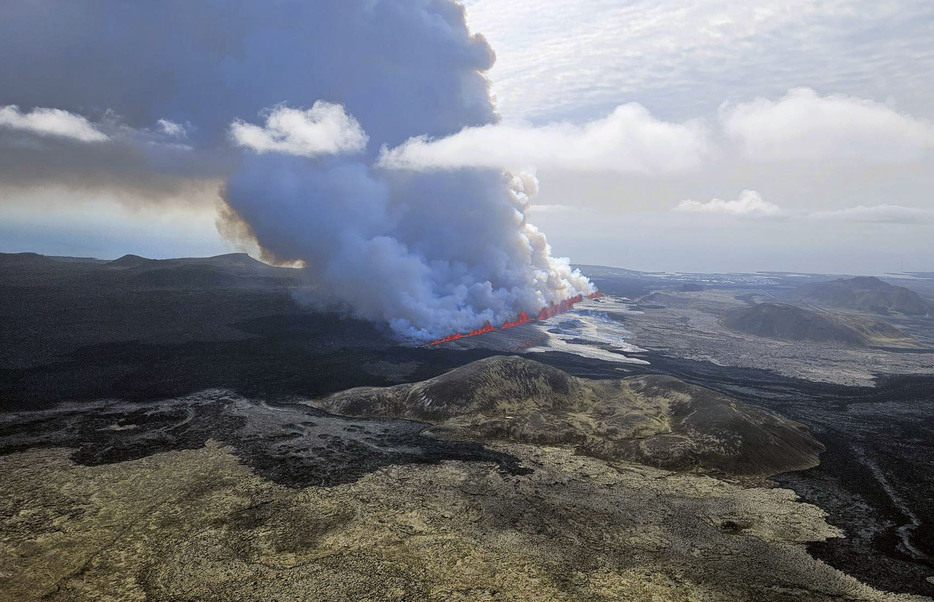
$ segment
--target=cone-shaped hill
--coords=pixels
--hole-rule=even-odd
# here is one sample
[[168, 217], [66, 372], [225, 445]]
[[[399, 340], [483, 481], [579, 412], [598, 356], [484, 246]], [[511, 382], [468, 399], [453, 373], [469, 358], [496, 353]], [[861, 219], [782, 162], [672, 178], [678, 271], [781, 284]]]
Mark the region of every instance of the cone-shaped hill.
[[401, 417], [433, 423], [430, 432], [446, 438], [513, 441], [523, 443], [575, 446], [579, 453], [612, 460], [630, 460], [670, 469], [698, 469], [739, 475], [764, 476], [816, 466], [822, 445], [801, 425], [712, 391], [665, 376], [650, 375], [614, 380], [587, 380], [573, 377], [557, 369], [524, 358], [499, 356], [477, 361], [423, 382], [383, 388], [354, 388], [311, 403], [324, 409], [343, 415]]

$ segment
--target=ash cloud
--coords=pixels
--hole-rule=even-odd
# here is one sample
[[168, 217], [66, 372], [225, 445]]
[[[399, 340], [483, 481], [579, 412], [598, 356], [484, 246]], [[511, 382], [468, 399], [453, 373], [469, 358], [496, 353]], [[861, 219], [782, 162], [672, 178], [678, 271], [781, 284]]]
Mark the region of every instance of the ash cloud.
[[267, 255], [286, 261], [302, 261], [321, 294], [359, 316], [388, 323], [401, 338], [420, 341], [503, 321], [594, 288], [565, 261], [553, 258], [544, 235], [525, 220], [525, 209], [537, 186], [532, 176], [488, 168], [426, 173], [385, 169], [376, 164], [381, 147], [394, 148], [415, 137], [438, 138], [498, 122], [484, 76], [495, 56], [484, 39], [467, 31], [463, 7], [451, 0], [337, 0], [223, 3], [170, 0], [159, 3], [128, 3], [121, 0], [9, 0], [0, 11], [0, 106], [16, 105], [24, 116], [37, 108], [52, 108], [99, 123], [105, 115], [117, 126], [98, 129], [111, 139], [93, 153], [74, 141], [0, 144], [36, 181], [55, 176], [41, 167], [50, 158], [74, 179], [145, 188], [152, 179], [222, 179], [224, 230], [253, 238]]

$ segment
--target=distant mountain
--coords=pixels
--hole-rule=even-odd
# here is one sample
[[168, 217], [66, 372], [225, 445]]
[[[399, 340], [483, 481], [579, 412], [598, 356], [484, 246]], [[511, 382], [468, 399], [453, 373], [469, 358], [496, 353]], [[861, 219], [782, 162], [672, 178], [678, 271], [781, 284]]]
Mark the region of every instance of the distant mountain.
[[263, 269], [271, 266], [258, 260], [245, 253], [230, 253], [211, 257], [191, 259], [189, 261], [210, 265], [225, 267]]
[[497, 356], [473, 362], [423, 382], [380, 388], [354, 388], [311, 403], [341, 415], [399, 417], [433, 423], [430, 431], [444, 438], [498, 440], [547, 445], [574, 445], [579, 453], [614, 460], [630, 460], [671, 469], [702, 469], [741, 475], [767, 475], [814, 466], [823, 447], [799, 424], [747, 405], [719, 393], [666, 376], [648, 375], [616, 380], [592, 380], [576, 378], [556, 368], [519, 357]]
[[107, 267], [132, 269], [139, 268], [187, 266], [197, 265], [202, 266], [211, 266], [223, 268], [238, 268], [261, 269], [270, 268], [271, 266], [255, 259], [245, 253], [230, 253], [209, 257], [162, 259], [151, 259], [132, 254], [125, 255], [115, 260], [106, 263]]
[[146, 258], [132, 254], [127, 254], [115, 260], [111, 261], [106, 264], [107, 267], [128, 269], [144, 267], [151, 265], [157, 262], [156, 260]]
[[845, 319], [787, 304], [764, 303], [735, 310], [725, 316], [723, 322], [726, 327], [732, 330], [767, 338], [791, 341], [834, 342], [855, 345], [877, 344], [907, 339], [908, 335], [891, 325], [878, 320], [861, 320]]
[[807, 284], [796, 289], [792, 294], [797, 298], [820, 305], [871, 312], [881, 314], [898, 313], [910, 315], [924, 315], [930, 312], [931, 308], [919, 294], [905, 287], [891, 285], [875, 277], [856, 277], [854, 278]]
[[197, 288], [223, 287], [256, 284], [259, 277], [281, 277], [282, 269], [270, 266], [251, 257], [245, 253], [232, 253], [204, 258], [185, 258], [158, 260], [145, 258], [135, 255], [127, 255], [108, 263], [106, 267], [119, 268], [133, 271], [130, 281], [141, 286]]
[[0, 267], [42, 267], [81, 264], [103, 264], [107, 262], [91, 258], [81, 257], [47, 256], [31, 252], [23, 252], [21, 253], [0, 253]]
[[45, 265], [54, 261], [50, 258], [36, 253], [26, 252], [21, 253], [0, 253], [0, 265]]
[[1, 370], [12, 367], [19, 368], [52, 361], [79, 348], [99, 344], [132, 341], [173, 341], [236, 339], [249, 336], [230, 325], [270, 315], [304, 313], [292, 297], [294, 287], [301, 285], [302, 270], [269, 266], [242, 253], [203, 258], [152, 259], [130, 254], [111, 261], [86, 258], [52, 257], [30, 253], [0, 254], [0, 381], [10, 380]]

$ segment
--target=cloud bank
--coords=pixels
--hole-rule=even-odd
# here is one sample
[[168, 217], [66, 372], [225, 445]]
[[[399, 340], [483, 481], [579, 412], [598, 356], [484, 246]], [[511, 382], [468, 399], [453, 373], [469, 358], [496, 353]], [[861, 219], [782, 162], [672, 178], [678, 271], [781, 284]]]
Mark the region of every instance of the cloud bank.
[[815, 221], [840, 222], [907, 224], [924, 224], [934, 222], [934, 210], [887, 204], [871, 206], [858, 206], [826, 211], [786, 211], [778, 205], [764, 200], [761, 194], [753, 190], [743, 190], [736, 200], [713, 199], [705, 202], [690, 200], [682, 200], [673, 210], [679, 212], [750, 218], [795, 218]]
[[934, 103], [934, 92], [928, 75], [934, 71], [934, 56], [930, 24], [934, 15], [934, 5], [926, 0], [902, 0], [893, 3], [870, 0], [827, 1], [737, 2], [726, 0], [590, 0], [581, 3], [564, 0], [466, 0], [471, 29], [484, 32], [499, 57], [490, 74], [496, 88], [499, 109], [506, 115], [538, 121], [582, 120], [618, 105], [623, 100], [636, 100], [667, 120], [678, 121], [698, 115], [714, 114], [724, 100], [780, 95], [789, 89], [804, 86], [866, 98], [885, 99], [893, 95], [910, 113], [925, 114]]
[[871, 206], [858, 206], [837, 210], [813, 212], [807, 215], [809, 219], [831, 221], [842, 221], [864, 223], [917, 224], [927, 224], [934, 223], [934, 210], [886, 204]]
[[746, 157], [758, 161], [810, 161], [843, 160], [864, 163], [895, 163], [919, 159], [924, 152], [934, 147], [934, 124], [900, 113], [885, 105], [862, 99], [840, 95], [821, 96], [808, 88], [795, 88], [776, 101], [760, 98], [748, 103], [721, 107], [720, 117], [724, 133], [733, 142], [738, 144]]
[[500, 123], [466, 128], [451, 136], [435, 139], [424, 136], [415, 137], [392, 149], [383, 149], [379, 162], [381, 166], [394, 169], [422, 170], [468, 168], [558, 168], [589, 172], [596, 171], [631, 172], [655, 174], [688, 170], [698, 167], [707, 151], [708, 143], [704, 128], [694, 121], [682, 124], [664, 122], [655, 118], [641, 105], [631, 103], [618, 107], [606, 117], [580, 125], [561, 123], [538, 126]]
[[382, 167], [417, 171], [469, 168], [522, 168], [557, 169], [584, 172], [610, 172], [660, 175], [694, 170], [712, 158], [738, 158], [764, 163], [799, 162], [844, 162], [866, 164], [893, 164], [917, 161], [934, 148], [934, 124], [872, 101], [840, 95], [821, 96], [809, 88], [795, 88], [777, 100], [759, 98], [747, 103], [721, 105], [715, 132], [698, 120], [676, 123], [659, 120], [637, 103], [622, 105], [603, 118], [577, 125], [565, 122], [540, 125], [498, 123], [466, 128], [448, 137], [416, 136], [393, 148], [383, 148], [378, 162]]

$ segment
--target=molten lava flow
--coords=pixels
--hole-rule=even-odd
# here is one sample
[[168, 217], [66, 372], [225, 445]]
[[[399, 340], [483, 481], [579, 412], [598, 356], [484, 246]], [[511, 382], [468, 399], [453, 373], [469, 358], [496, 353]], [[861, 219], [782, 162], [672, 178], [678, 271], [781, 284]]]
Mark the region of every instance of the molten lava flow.
[[574, 304], [583, 301], [583, 296], [579, 294], [573, 297], [552, 305], [541, 310], [538, 316], [538, 320], [545, 320], [559, 314], [564, 313], [572, 309]]
[[524, 312], [520, 312], [520, 313], [516, 320], [504, 322], [500, 328], [501, 329], [505, 329], [509, 328], [532, 321], [532, 319]]
[[469, 332], [466, 336], [472, 336], [496, 330], [490, 323], [488, 320], [483, 327]]
[[[431, 342], [426, 346], [432, 346], [453, 341], [487, 332], [491, 332], [497, 330], [502, 330], [537, 320], [545, 320], [560, 314], [571, 310], [575, 304], [584, 300], [584, 296], [580, 294], [555, 304], [548, 306], [540, 311], [536, 318], [533, 318], [524, 312], [520, 312], [517, 318], [513, 321], [505, 321], [498, 329], [494, 327], [488, 322], [481, 328], [463, 334], [459, 333], [450, 335], [440, 339]], [[596, 299], [605, 296], [602, 292], [597, 291], [586, 296], [587, 299]]]
[[443, 343], [449, 342], [460, 339], [465, 337], [465, 335], [457, 333], [459, 334], [453, 334], [429, 343], [429, 345], [435, 345]]

